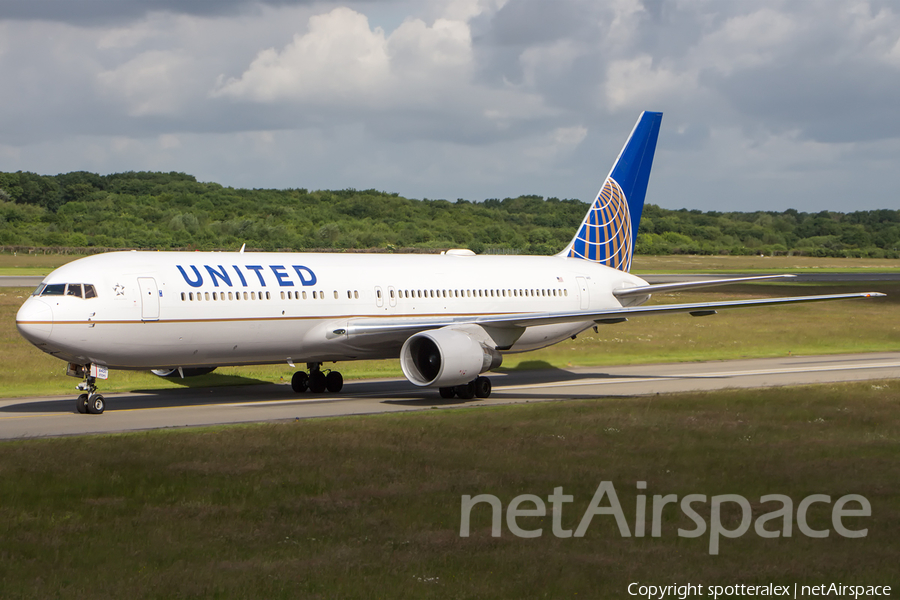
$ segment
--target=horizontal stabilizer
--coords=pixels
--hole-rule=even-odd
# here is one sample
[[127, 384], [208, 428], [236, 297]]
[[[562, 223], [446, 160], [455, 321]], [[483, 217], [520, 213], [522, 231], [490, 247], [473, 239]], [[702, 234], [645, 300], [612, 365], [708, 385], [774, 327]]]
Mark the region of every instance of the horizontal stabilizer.
[[613, 295], [620, 298], [647, 295], [647, 294], [685, 290], [764, 280], [784, 278], [793, 278], [797, 275], [787, 274], [754, 276], [734, 278], [701, 280], [684, 282], [657, 284], [616, 289], [612, 291]]

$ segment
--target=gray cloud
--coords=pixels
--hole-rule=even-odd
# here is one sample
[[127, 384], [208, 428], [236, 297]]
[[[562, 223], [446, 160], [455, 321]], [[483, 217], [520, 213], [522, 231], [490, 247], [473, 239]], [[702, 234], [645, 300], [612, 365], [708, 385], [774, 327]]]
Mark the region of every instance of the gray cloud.
[[893, 115], [900, 96], [900, 14], [891, 2], [838, 1], [827, 11], [808, 3], [764, 2], [596, 1], [462, 0], [335, 2], [221, 0], [89, 0], [82, 2], [0, 0], [0, 71], [6, 94], [0, 109], [0, 169], [51, 172], [80, 169], [100, 171], [158, 168], [192, 172], [203, 178], [252, 187], [376, 187], [418, 196], [474, 199], [528, 193], [587, 199], [595, 192], [641, 109], [665, 111], [650, 201], [693, 208], [723, 208], [724, 197], [735, 209], [800, 207], [840, 208], [848, 182], [864, 173], [872, 192], [859, 201], [878, 206], [896, 202], [892, 192], [900, 183], [894, 165], [900, 148], [900, 123]]

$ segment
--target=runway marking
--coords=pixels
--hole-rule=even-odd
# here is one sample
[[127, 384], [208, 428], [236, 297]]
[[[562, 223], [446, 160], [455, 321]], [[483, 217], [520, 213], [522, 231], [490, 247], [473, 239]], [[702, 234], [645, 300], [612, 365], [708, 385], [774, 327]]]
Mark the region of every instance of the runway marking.
[[670, 375], [654, 377], [621, 377], [605, 379], [584, 379], [576, 381], [566, 381], [497, 387], [497, 391], [516, 390], [539, 388], [616, 384], [621, 383], [631, 383], [655, 381], [667, 381], [683, 379], [705, 378], [709, 379], [753, 375], [767, 375], [798, 373], [889, 368], [900, 368], [900, 361], [891, 363], [879, 363], [868, 365], [858, 365], [815, 367], [803, 367], [722, 372], [694, 373], [687, 373], [680, 375]]
[[45, 417], [56, 416], [60, 413], [48, 413], [44, 414], [30, 414], [14, 416], [8, 416], [0, 417], [0, 420], [9, 420], [30, 418], [41, 417]]

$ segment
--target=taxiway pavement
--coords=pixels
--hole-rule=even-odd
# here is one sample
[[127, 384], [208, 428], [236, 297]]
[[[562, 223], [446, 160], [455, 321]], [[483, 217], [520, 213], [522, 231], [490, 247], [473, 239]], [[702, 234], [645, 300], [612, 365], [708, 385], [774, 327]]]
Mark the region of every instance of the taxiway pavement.
[[295, 394], [287, 384], [265, 384], [231, 387], [168, 389], [104, 395], [107, 401], [107, 411], [99, 416], [75, 413], [75, 394], [65, 397], [0, 399], [0, 439], [106, 433], [223, 424], [313, 418], [560, 400], [599, 400], [611, 397], [647, 396], [659, 393], [793, 385], [881, 379], [900, 379], [900, 352], [820, 356], [793, 356], [780, 358], [541, 370], [490, 374], [494, 392], [488, 400], [441, 400], [436, 389], [418, 389], [404, 379], [348, 381], [340, 395]]

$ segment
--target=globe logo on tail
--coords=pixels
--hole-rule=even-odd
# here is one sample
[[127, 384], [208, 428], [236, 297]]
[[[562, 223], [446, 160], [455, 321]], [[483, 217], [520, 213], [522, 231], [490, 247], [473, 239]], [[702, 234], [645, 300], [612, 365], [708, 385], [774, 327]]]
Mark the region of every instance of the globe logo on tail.
[[633, 252], [631, 219], [625, 195], [618, 183], [610, 177], [608, 178], [591, 208], [574, 240], [568, 256], [600, 263], [622, 271], [629, 271]]

